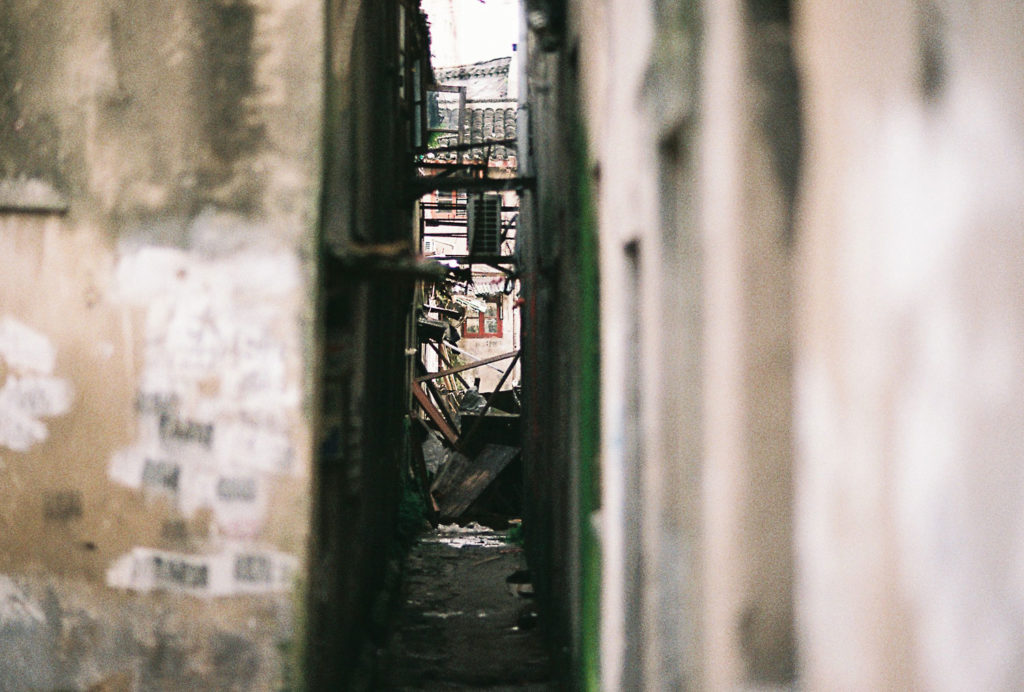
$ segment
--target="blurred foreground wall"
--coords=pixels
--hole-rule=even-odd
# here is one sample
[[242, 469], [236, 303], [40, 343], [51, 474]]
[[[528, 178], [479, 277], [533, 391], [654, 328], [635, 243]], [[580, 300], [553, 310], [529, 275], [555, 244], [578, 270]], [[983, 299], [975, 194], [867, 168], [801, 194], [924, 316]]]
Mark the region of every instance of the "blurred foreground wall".
[[[1024, 73], [1024, 12], [1017, 3], [865, 2], [838, 8], [830, 2], [768, 0], [530, 1], [529, 114], [538, 184], [534, 234], [537, 262], [535, 319], [562, 348], [552, 362], [576, 365], [574, 336], [592, 326], [580, 291], [557, 294], [559, 285], [580, 287], [567, 268], [599, 272], [600, 391], [594, 390], [585, 371], [569, 369], [535, 409], [556, 411], [571, 436], [548, 456], [538, 444], [532, 481], [550, 493], [536, 507], [533, 550], [547, 560], [549, 587], [589, 580], [588, 530], [597, 533], [602, 590], [597, 597], [573, 590], [570, 608], [552, 614], [576, 662], [578, 683], [611, 689], [1014, 689], [1024, 685], [1024, 495], [1021, 480], [1024, 442]], [[595, 396], [601, 401], [599, 474], [589, 464], [580, 414]], [[596, 210], [598, 259], [588, 266], [586, 227]], [[600, 627], [586, 618], [595, 597], [599, 601]], [[598, 502], [588, 504], [587, 487], [599, 481]]]
[[280, 689], [297, 634], [310, 522], [311, 411], [315, 259], [323, 88], [322, 7], [285, 0], [78, 3], [15, 1], [0, 5], [0, 689]]
[[801, 4], [799, 42], [807, 130], [798, 253], [797, 490], [798, 607], [804, 675], [810, 687], [921, 689], [1012, 689], [1024, 686], [1024, 518], [1024, 211], [1024, 9], [1019, 4], [990, 1], [970, 4], [869, 2], [841, 13], [823, 1]]

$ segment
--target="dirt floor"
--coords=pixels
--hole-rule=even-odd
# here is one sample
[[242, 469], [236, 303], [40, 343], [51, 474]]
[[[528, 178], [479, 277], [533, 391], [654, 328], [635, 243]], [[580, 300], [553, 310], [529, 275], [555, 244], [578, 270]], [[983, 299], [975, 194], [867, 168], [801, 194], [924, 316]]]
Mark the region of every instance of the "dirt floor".
[[380, 658], [377, 690], [508, 690], [547, 692], [561, 689], [551, 668], [522, 550], [507, 543], [505, 533], [475, 525], [468, 528], [440, 527], [421, 536], [406, 559], [400, 600], [386, 650]]

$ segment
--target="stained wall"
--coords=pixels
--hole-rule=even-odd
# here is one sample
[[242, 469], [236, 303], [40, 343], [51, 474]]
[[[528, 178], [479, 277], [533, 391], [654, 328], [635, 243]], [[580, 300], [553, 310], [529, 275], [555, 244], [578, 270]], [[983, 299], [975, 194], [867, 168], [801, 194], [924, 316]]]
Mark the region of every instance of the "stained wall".
[[288, 1], [192, 2], [167, 3], [7, 2], [0, 11], [0, 190], [0, 650], [0, 687], [10, 690], [160, 687], [278, 689], [287, 682], [289, 652], [302, 633], [301, 604], [310, 524], [313, 332], [323, 53], [321, 7]]

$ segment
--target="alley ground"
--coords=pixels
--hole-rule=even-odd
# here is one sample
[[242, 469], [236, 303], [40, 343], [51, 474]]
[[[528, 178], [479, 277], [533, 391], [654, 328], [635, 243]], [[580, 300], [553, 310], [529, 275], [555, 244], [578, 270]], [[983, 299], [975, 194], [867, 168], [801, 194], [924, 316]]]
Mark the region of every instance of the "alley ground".
[[543, 629], [532, 594], [522, 550], [508, 542], [506, 533], [474, 525], [464, 528], [442, 526], [422, 535], [408, 554], [403, 571], [403, 581], [385, 652], [381, 654], [376, 690], [514, 690], [548, 692], [560, 689], [545, 646]]

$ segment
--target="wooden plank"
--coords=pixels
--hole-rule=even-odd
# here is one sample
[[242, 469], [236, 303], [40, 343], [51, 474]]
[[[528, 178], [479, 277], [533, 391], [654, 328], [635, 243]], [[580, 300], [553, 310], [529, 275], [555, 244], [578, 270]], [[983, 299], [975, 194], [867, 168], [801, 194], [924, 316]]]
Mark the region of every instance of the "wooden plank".
[[474, 424], [465, 435], [462, 442], [465, 446], [468, 444], [482, 424], [484, 419], [491, 407], [492, 401], [513, 370], [519, 358], [519, 352], [517, 351], [513, 359], [500, 379], [494, 391], [490, 393], [486, 400], [485, 408], [479, 413], [479, 417]]
[[[473, 178], [466, 176], [453, 176], [448, 177], [432, 176], [416, 176], [407, 186], [409, 197], [415, 200], [432, 191], [476, 191], [480, 190], [489, 191], [498, 191], [532, 189], [536, 182], [536, 178], [532, 176], [520, 176], [508, 178]], [[470, 144], [468, 148], [477, 148], [481, 147], [480, 143]]]
[[458, 311], [447, 308], [441, 308], [443, 307], [427, 304], [423, 304], [423, 310], [430, 312], [437, 312], [443, 315], [456, 318], [461, 318], [463, 314]]
[[479, 360], [463, 365], [437, 372], [415, 378], [414, 382], [420, 382], [445, 376], [472, 369], [499, 361], [518, 356], [519, 350]]
[[[445, 352], [445, 348], [430, 340], [428, 344], [437, 354], [442, 363], [447, 367], [451, 369], [451, 360]], [[468, 389], [471, 387], [466, 380], [459, 374], [455, 372], [454, 377]], [[443, 377], [449, 377], [452, 375], [444, 375]]]
[[[438, 409], [443, 415], [450, 428], [456, 433], [461, 435], [461, 431], [459, 426], [456, 421], [456, 412], [445, 399], [437, 388], [435, 382], [430, 379], [424, 382]], [[418, 373], [427, 373], [426, 368], [421, 359], [418, 359], [416, 366]], [[417, 386], [414, 382], [413, 387]]]
[[[425, 383], [429, 392], [437, 403], [438, 408], [444, 417], [450, 428], [457, 434], [461, 433], [455, 419], [455, 412], [449, 408], [449, 404], [444, 398], [433, 381], [428, 380]], [[413, 387], [419, 387], [415, 383]]]
[[431, 495], [435, 501], [442, 519], [455, 519], [462, 515], [520, 452], [520, 448], [503, 445], [487, 444], [475, 458], [471, 459], [460, 453], [452, 454], [448, 462], [431, 487]]
[[412, 387], [413, 396], [450, 444], [457, 449], [459, 449], [458, 436], [451, 428], [446, 421], [442, 413], [434, 406], [429, 397], [418, 384], [414, 383]]
[[[427, 149], [431, 153], [440, 153], [464, 151], [471, 150], [477, 148], [484, 148], [494, 146], [503, 146], [508, 147], [515, 146], [517, 141], [514, 137], [509, 139], [499, 139], [485, 140], [474, 143], [473, 142], [432, 148]], [[436, 133], [440, 130], [432, 130]]]

